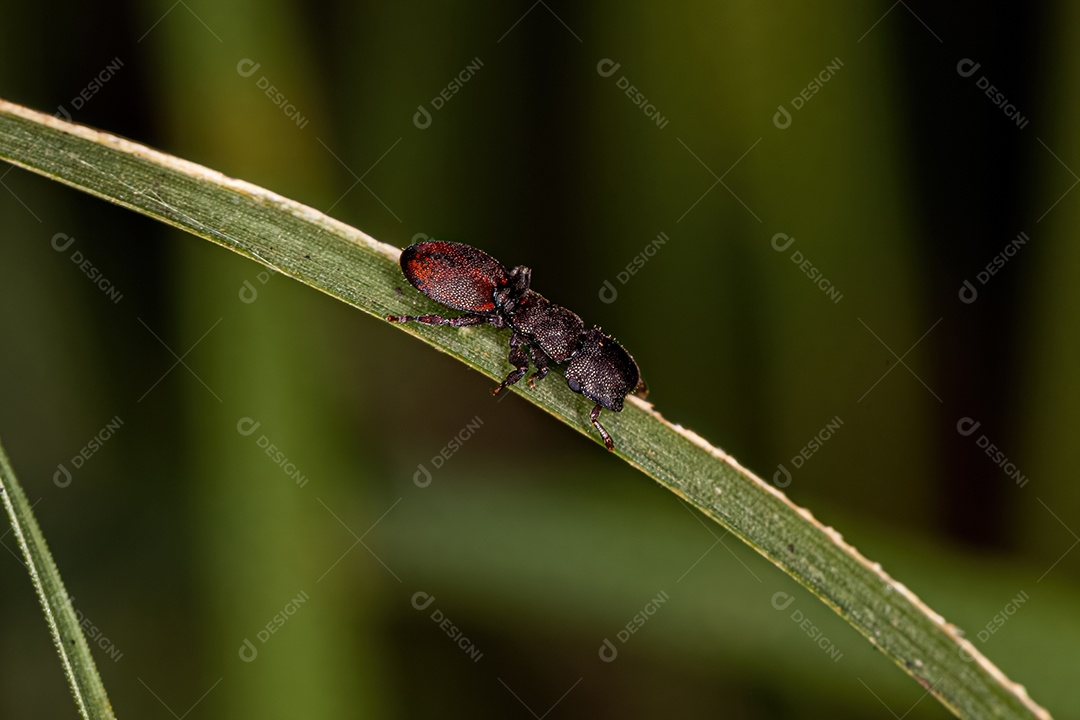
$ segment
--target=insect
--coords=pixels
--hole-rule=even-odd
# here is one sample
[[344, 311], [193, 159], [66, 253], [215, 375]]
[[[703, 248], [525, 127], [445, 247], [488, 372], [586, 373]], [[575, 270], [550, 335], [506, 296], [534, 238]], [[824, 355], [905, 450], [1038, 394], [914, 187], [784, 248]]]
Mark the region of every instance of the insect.
[[535, 370], [528, 380], [530, 388], [546, 376], [552, 365], [566, 364], [564, 376], [570, 389], [596, 403], [589, 417], [609, 452], [615, 448], [612, 438], [598, 420], [602, 409], [621, 412], [627, 393], [644, 395], [647, 391], [634, 358], [615, 340], [597, 328], [587, 330], [578, 315], [554, 303], [530, 288], [532, 269], [519, 265], [509, 270], [485, 252], [464, 244], [440, 241], [426, 241], [413, 244], [402, 251], [400, 263], [404, 276], [416, 289], [442, 305], [466, 314], [451, 318], [434, 315], [406, 316], [386, 316], [389, 322], [411, 322], [459, 327], [487, 324], [511, 330], [509, 362], [515, 367], [492, 392], [495, 396], [528, 374], [530, 359]]

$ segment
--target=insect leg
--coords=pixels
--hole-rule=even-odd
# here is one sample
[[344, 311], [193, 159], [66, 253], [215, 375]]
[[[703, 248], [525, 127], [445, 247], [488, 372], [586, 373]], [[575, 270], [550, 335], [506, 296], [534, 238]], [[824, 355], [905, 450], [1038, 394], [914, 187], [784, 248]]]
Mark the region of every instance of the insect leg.
[[481, 315], [466, 315], [454, 318], [445, 318], [441, 316], [435, 315], [407, 316], [403, 315], [399, 316], [388, 315], [386, 317], [387, 321], [400, 323], [413, 322], [417, 322], [430, 325], [447, 325], [455, 327], [460, 327], [484, 324], [489, 322], [489, 318]]
[[492, 390], [492, 395], [497, 395], [505, 388], [516, 383], [527, 373], [529, 364], [527, 339], [515, 331], [510, 338], [510, 345], [509, 362], [514, 365], [516, 369], [508, 374], [501, 384]]
[[549, 364], [550, 360], [548, 356], [538, 348], [533, 347], [531, 352], [533, 364], [536, 366], [535, 372], [530, 376], [528, 381], [531, 389], [534, 389], [537, 381], [542, 380], [547, 374], [549, 370]]
[[603, 439], [605, 447], [609, 451], [614, 451], [614, 446], [613, 441], [610, 435], [600, 423], [598, 419], [602, 408], [601, 404], [597, 404], [590, 413], [591, 422], [598, 431]]

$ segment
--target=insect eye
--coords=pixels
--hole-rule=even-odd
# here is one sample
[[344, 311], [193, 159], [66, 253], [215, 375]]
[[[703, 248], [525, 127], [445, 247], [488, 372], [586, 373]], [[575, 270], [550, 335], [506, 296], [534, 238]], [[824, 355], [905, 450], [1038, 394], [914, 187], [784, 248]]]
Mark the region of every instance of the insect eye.
[[573, 392], [581, 394], [582, 390], [582, 387], [578, 381], [574, 379], [567, 379], [568, 386]]

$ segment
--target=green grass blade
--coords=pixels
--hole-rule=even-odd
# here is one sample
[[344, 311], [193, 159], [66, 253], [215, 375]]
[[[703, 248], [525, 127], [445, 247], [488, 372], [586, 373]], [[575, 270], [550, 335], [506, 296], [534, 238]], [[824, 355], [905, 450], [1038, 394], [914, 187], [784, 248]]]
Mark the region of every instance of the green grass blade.
[[[956, 714], [963, 717], [1044, 718], [1050, 716], [952, 627], [903, 586], [771, 486], [695, 434], [663, 419], [649, 404], [632, 397], [622, 413], [604, 413], [604, 423], [615, 439], [617, 454], [733, 533], [805, 586]], [[317, 211], [263, 189], [137, 144], [0, 101], [0, 158], [183, 229], [264, 264], [381, 319], [388, 314], [417, 314], [436, 311], [435, 305], [411, 290], [400, 296], [393, 291], [406, 284], [397, 265], [398, 249], [380, 242]], [[411, 325], [395, 325], [496, 380], [508, 371], [506, 338], [490, 326], [451, 330]], [[545, 382], [535, 390], [515, 386], [515, 392], [599, 443], [587, 417], [591, 406], [560, 382]]]
[[115, 718], [112, 708], [71, 602], [25, 494], [17, 480], [2, 445], [0, 445], [0, 495], [22, 553], [24, 561], [42, 605], [44, 613], [82, 717], [93, 720]]

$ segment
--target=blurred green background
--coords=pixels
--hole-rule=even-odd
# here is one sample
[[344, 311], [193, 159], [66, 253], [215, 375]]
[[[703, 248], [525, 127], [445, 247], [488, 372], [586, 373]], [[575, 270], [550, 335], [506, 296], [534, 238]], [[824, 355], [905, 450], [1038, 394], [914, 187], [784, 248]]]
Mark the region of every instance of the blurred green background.
[[[940, 612], [1057, 717], [1079, 717], [1080, 569], [1076, 434], [1080, 424], [1079, 247], [1072, 231], [1080, 217], [1078, 8], [1072, 3], [636, 3], [215, 3], [199, 0], [87, 5], [66, 1], [0, 6], [0, 96], [146, 143], [299, 200], [400, 247], [426, 236], [463, 241], [533, 270], [534, 288], [612, 333], [636, 356], [659, 412], [721, 446], [807, 507]], [[389, 326], [207, 243], [28, 173], [0, 166], [0, 433], [85, 622], [107, 688], [121, 718], [563, 717], [946, 717], [938, 703], [803, 589], [654, 483], [517, 397], [495, 402], [489, 381]], [[76, 717], [76, 711], [10, 531], [0, 561], [0, 717]]]

